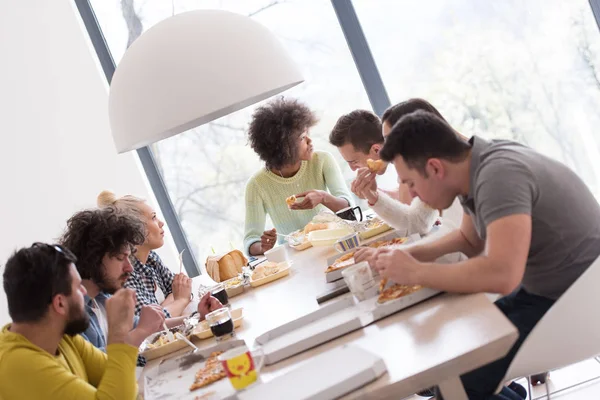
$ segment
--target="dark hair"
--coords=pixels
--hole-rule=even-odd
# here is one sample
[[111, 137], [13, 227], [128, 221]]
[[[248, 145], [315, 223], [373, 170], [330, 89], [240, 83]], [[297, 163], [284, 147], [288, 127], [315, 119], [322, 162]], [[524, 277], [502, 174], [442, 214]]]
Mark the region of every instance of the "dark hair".
[[437, 158], [458, 162], [465, 158], [471, 148], [470, 144], [457, 135], [453, 128], [444, 120], [429, 112], [423, 111], [416, 111], [401, 118], [392, 128], [380, 153], [381, 158], [387, 162], [393, 161], [396, 156], [401, 155], [409, 168], [418, 169], [420, 173], [426, 176], [425, 166], [428, 159]]
[[6, 263], [3, 275], [3, 284], [7, 299], [9, 314], [14, 322], [36, 322], [42, 319], [46, 314], [54, 296], [62, 294], [68, 297], [71, 293], [72, 278], [70, 274], [70, 265], [76, 262], [76, 257], [67, 249], [58, 245], [52, 245], [41, 243], [34, 243], [31, 247], [19, 249], [11, 256]]
[[145, 240], [145, 225], [136, 215], [116, 208], [111, 205], [100, 209], [86, 210], [74, 214], [67, 222], [67, 227], [60, 241], [63, 246], [69, 248], [78, 258], [77, 268], [82, 279], [89, 279], [97, 283], [102, 282], [104, 275], [102, 264], [103, 257], [107, 254], [114, 256], [120, 254], [125, 246], [137, 246], [143, 244]]
[[297, 139], [304, 130], [313, 126], [317, 123], [317, 118], [307, 106], [295, 99], [287, 99], [283, 97], [279, 97], [254, 110], [248, 130], [249, 142], [251, 147], [266, 164], [267, 168], [280, 168], [286, 165], [297, 163], [299, 157], [297, 145]]
[[387, 122], [390, 127], [393, 126], [404, 116], [419, 110], [426, 111], [434, 114], [442, 120], [446, 121], [444, 117], [441, 114], [432, 104], [425, 100], [420, 98], [413, 98], [392, 106], [385, 110], [382, 116], [382, 123]]
[[381, 122], [378, 116], [371, 112], [366, 110], [355, 110], [342, 116], [338, 119], [329, 136], [330, 143], [336, 147], [340, 147], [350, 142], [354, 148], [367, 155], [374, 144], [382, 144], [384, 140], [381, 127]]

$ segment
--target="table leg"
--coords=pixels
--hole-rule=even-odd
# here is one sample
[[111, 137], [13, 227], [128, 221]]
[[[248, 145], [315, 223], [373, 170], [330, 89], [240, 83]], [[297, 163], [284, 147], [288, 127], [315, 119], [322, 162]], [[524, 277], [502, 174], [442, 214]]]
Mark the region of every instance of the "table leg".
[[442, 382], [438, 385], [439, 389], [444, 400], [468, 400], [467, 396], [461, 381], [459, 377], [452, 377]]

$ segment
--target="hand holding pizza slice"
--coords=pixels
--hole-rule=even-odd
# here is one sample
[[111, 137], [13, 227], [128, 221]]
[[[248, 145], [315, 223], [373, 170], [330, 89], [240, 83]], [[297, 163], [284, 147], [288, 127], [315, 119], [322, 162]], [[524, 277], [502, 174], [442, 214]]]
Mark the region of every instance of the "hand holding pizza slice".
[[408, 285], [415, 285], [419, 284], [417, 275], [419, 268], [419, 262], [404, 250], [399, 248], [395, 248], [383, 247], [378, 250], [374, 258], [373, 268], [378, 271], [382, 278], [387, 278], [396, 283]]

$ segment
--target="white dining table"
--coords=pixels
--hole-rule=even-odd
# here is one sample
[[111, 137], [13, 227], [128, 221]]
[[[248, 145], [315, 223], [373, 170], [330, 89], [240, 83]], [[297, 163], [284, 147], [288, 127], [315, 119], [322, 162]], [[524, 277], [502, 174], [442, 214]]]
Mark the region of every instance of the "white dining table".
[[[370, 325], [272, 365], [262, 368], [261, 377], [262, 381], [268, 381], [300, 365], [320, 353], [348, 344], [359, 346], [381, 357], [387, 368], [387, 372], [377, 380], [343, 397], [349, 399], [400, 399], [430, 386], [439, 385], [446, 400], [462, 400], [467, 399], [459, 377], [465, 373], [502, 357], [507, 353], [518, 337], [517, 330], [484, 294], [442, 294], [406, 309]], [[245, 340], [249, 347], [253, 346], [255, 338], [266, 331], [298, 318], [319, 308], [316, 298], [334, 285], [325, 281], [326, 259], [337, 253], [332, 247], [314, 247], [301, 251], [286, 248], [292, 264], [290, 275], [257, 288], [248, 287], [244, 293], [230, 299], [232, 309], [243, 307], [243, 326], [236, 330], [237, 337]], [[204, 274], [193, 279], [194, 292], [201, 285], [215, 284]], [[144, 371], [156, 365], [161, 359], [149, 361], [139, 379], [142, 394]], [[198, 347], [206, 347], [214, 344], [216, 339], [212, 338], [194, 342]]]

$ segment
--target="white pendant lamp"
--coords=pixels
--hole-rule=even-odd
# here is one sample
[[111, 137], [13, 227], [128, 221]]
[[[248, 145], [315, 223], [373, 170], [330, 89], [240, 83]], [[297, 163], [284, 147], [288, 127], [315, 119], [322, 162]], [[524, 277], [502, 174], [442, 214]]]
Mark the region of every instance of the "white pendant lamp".
[[184, 13], [171, 17], [155, 25], [137, 39], [126, 52], [113, 75], [110, 89], [109, 106], [110, 123], [114, 140], [119, 153], [136, 149], [175, 135], [243, 108], [281, 92], [302, 82], [303, 78], [297, 67], [282, 45], [270, 31], [249, 17], [218, 10], [199, 10]]

